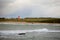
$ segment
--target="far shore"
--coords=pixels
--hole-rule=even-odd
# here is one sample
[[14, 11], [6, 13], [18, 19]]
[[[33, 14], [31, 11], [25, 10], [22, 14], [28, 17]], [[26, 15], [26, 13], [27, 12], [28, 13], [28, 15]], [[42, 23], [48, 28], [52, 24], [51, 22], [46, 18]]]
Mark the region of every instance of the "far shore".
[[26, 22], [0, 22], [0, 24], [60, 24], [60, 23], [38, 23]]

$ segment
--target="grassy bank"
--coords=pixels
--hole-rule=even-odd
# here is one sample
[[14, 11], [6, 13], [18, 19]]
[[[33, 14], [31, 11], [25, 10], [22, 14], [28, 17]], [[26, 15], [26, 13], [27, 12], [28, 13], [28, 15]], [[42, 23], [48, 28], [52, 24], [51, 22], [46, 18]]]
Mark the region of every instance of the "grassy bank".
[[60, 23], [60, 18], [26, 18], [24, 19], [26, 22], [30, 22], [41, 23]]
[[35, 23], [60, 23], [60, 18], [26, 18], [22, 19], [22, 17], [19, 21], [18, 18], [8, 18], [10, 19], [6, 18], [0, 18], [0, 22], [24, 22]]

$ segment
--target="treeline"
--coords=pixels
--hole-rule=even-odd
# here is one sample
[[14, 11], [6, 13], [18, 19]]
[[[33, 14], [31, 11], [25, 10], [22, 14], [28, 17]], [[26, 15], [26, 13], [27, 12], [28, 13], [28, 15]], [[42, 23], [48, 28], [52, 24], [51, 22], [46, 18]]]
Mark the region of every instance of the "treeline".
[[24, 20], [22, 19], [18, 20], [18, 18], [0, 18], [0, 22], [19, 22]]
[[26, 22], [37, 23], [60, 23], [60, 18], [24, 18], [23, 20], [21, 17], [19, 21], [18, 18], [0, 18], [0, 22]]
[[26, 18], [24, 19], [26, 22], [30, 22], [41, 23], [60, 23], [60, 18]]

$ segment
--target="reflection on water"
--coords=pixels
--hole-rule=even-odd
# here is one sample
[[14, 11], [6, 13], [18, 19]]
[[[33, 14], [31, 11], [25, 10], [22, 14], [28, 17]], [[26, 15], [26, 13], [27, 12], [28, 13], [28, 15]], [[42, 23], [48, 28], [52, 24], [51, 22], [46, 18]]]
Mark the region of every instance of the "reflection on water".
[[[36, 30], [34, 32], [28, 32], [27, 31], [26, 35], [10, 35], [12, 34], [6, 35], [2, 35], [4, 36], [0, 35], [0, 40], [60, 40], [60, 30], [59, 32], [60, 28], [60, 24], [37, 24], [29, 25], [31, 24], [27, 25], [29, 24], [23, 25], [19, 24], [15, 25], [9, 24], [0, 24], [0, 31], [3, 30]], [[43, 30], [48, 30], [48, 32], [35, 32], [37, 30], [34, 29], [44, 29], [42, 28], [47, 28]], [[52, 32], [52, 30], [53, 30], [53, 31]], [[50, 32], [49, 33], [49, 31], [50, 31]], [[57, 33], [57, 31], [58, 31], [58, 32]]]

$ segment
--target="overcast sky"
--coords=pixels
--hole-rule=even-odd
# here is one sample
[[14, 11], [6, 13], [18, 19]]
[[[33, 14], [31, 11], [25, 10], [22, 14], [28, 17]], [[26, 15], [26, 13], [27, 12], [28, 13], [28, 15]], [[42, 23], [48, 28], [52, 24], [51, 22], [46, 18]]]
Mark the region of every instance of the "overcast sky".
[[60, 19], [60, 0], [0, 0], [0, 17], [15, 17], [19, 16], [24, 17], [59, 17]]

